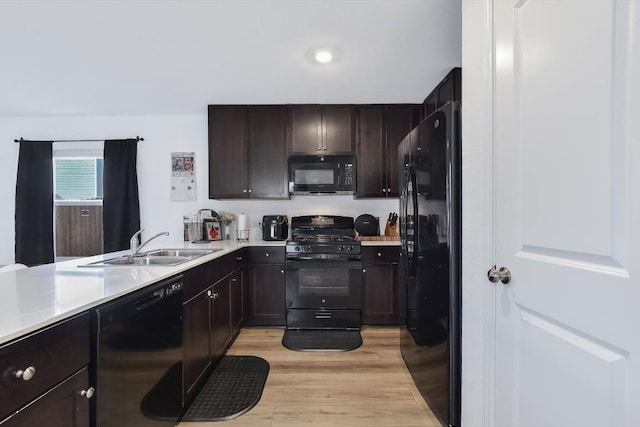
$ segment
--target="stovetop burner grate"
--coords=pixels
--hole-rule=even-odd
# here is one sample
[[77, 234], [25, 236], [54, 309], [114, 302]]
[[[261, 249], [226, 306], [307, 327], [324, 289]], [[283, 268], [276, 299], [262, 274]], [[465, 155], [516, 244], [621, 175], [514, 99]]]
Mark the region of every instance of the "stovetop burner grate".
[[302, 234], [298, 235], [294, 235], [292, 238], [292, 241], [297, 242], [320, 242], [324, 243], [329, 242], [352, 242], [356, 241], [354, 237], [350, 236], [342, 235], [309, 235]]

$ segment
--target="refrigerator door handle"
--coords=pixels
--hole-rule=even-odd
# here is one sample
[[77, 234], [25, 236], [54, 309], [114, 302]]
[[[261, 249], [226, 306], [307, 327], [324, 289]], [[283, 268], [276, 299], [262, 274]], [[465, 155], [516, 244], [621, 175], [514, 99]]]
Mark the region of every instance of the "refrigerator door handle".
[[411, 170], [410, 175], [412, 191], [411, 196], [413, 207], [413, 243], [411, 260], [409, 273], [410, 277], [415, 277], [417, 272], [417, 260], [419, 233], [418, 218], [419, 220], [418, 209], [418, 198], [417, 179], [416, 175], [415, 170]]
[[408, 193], [407, 194], [409, 170], [407, 166], [405, 166], [403, 171], [402, 180], [402, 187], [400, 201], [400, 231], [401, 247], [406, 254], [407, 250], [407, 207], [408, 199], [407, 201]]

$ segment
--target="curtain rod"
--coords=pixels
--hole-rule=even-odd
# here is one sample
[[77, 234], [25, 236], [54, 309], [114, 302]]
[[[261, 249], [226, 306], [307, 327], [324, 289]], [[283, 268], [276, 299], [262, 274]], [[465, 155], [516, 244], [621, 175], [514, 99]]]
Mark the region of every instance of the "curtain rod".
[[[110, 139], [86, 139], [64, 140], [41, 141], [31, 140], [25, 140], [21, 137], [20, 139], [15, 139], [14, 141], [15, 143], [28, 142], [96, 142], [107, 141]], [[137, 136], [135, 137], [137, 138], [127, 138], [123, 140], [135, 140], [136, 142], [143, 141], [144, 141], [144, 138]]]

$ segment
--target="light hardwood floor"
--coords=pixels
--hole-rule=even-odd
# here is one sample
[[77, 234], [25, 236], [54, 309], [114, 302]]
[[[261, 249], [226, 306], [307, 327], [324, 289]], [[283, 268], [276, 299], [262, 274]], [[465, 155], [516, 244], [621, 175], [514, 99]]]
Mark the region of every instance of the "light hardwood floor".
[[254, 355], [266, 359], [270, 365], [270, 371], [261, 400], [252, 410], [234, 420], [211, 423], [180, 423], [180, 427], [207, 427], [248, 426], [293, 427], [309, 425], [317, 426], [406, 427], [441, 426], [420, 396], [401, 357], [398, 328], [366, 328], [362, 329], [363, 345], [359, 349], [348, 352], [298, 352], [289, 350], [280, 345], [284, 330], [278, 329], [244, 328], [228, 352], [229, 355]]

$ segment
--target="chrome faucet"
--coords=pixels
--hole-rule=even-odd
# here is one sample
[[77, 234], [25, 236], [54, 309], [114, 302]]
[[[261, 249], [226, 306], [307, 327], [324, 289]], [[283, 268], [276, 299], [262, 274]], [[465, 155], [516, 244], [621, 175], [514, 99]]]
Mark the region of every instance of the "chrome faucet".
[[142, 244], [138, 245], [138, 235], [145, 229], [143, 228], [133, 234], [130, 240], [130, 244], [131, 256], [135, 256], [142, 248], [152, 240], [158, 237], [163, 236], [168, 236], [170, 232], [161, 232], [156, 234], [145, 241]]

